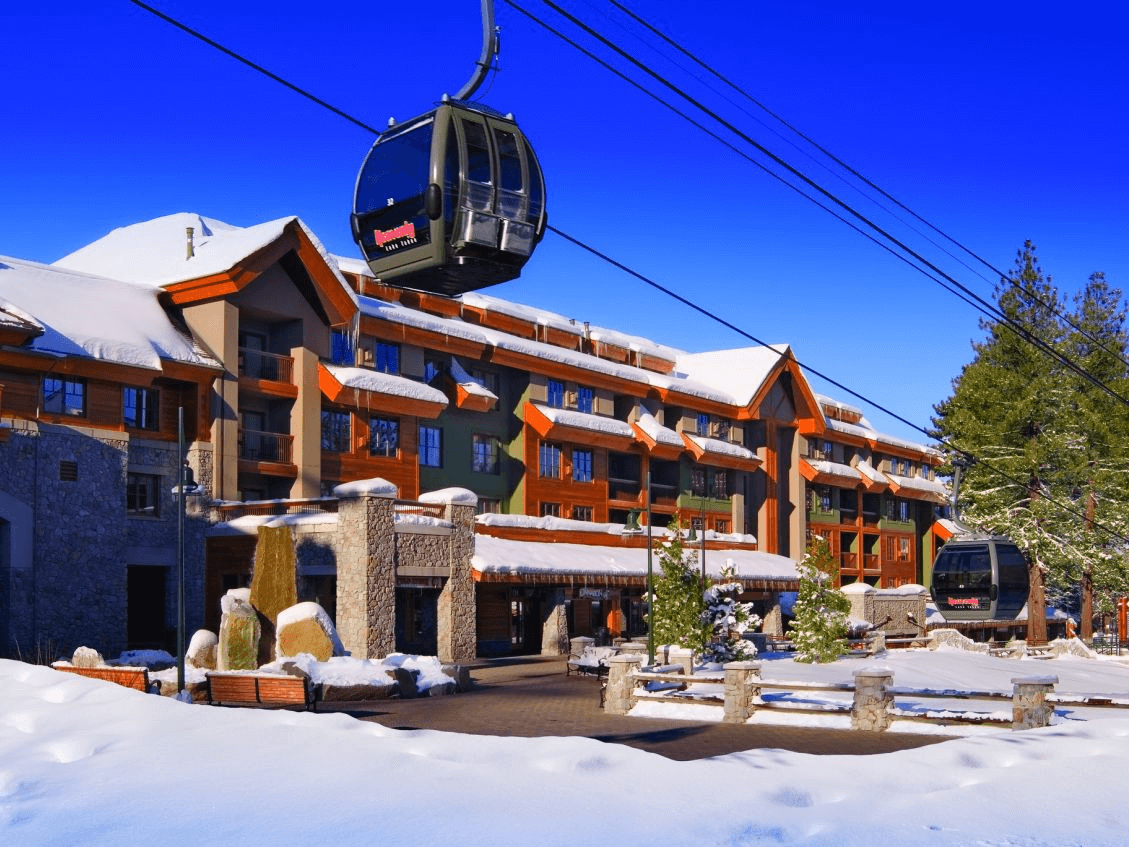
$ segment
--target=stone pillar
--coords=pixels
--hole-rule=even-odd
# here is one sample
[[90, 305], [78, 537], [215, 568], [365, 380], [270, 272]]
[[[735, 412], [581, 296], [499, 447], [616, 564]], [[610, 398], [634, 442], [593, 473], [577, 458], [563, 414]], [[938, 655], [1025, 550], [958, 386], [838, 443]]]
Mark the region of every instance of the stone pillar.
[[762, 625], [762, 632], [768, 636], [773, 637], [782, 637], [784, 633], [783, 626], [783, 616], [780, 603], [779, 592], [773, 597], [773, 604], [764, 617], [764, 621]]
[[855, 687], [854, 700], [851, 715], [851, 724], [853, 729], [875, 732], [885, 731], [893, 720], [890, 710], [893, 705], [893, 696], [888, 692], [894, 679], [891, 671], [878, 669], [865, 669], [854, 672]]
[[760, 696], [761, 690], [759, 686], [761, 664], [757, 662], [741, 661], [724, 664], [724, 723], [745, 723], [755, 710], [754, 700]]
[[609, 669], [604, 709], [610, 714], [627, 715], [636, 703], [634, 672], [641, 667], [643, 657], [636, 654], [614, 655], [607, 660]]
[[1054, 712], [1054, 707], [1046, 702], [1047, 695], [1053, 692], [1055, 684], [1059, 681], [1057, 676], [1031, 676], [1013, 678], [1013, 729], [1026, 729], [1044, 727], [1049, 725]]
[[547, 592], [547, 600], [550, 608], [543, 626], [542, 655], [551, 656], [566, 655], [570, 649], [570, 643], [568, 635], [566, 602], [564, 589], [553, 589]]
[[449, 537], [450, 572], [438, 599], [437, 644], [438, 659], [446, 663], [460, 663], [472, 661], [477, 654], [475, 585], [470, 562], [474, 554], [474, 520], [478, 496], [469, 490], [460, 488], [449, 488], [422, 495], [419, 502], [444, 504], [443, 517], [454, 525], [454, 533]]
[[395, 567], [394, 508], [395, 486], [382, 480], [370, 480], [338, 486], [334, 492], [338, 499], [337, 578], [336, 600], [337, 612], [336, 628], [345, 648], [356, 658], [381, 658], [395, 651]]

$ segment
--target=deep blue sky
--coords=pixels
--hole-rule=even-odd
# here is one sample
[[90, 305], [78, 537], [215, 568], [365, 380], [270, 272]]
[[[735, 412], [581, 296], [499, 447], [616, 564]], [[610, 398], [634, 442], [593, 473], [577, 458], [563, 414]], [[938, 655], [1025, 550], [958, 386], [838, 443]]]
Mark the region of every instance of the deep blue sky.
[[[1129, 286], [1129, 51], [1125, 50], [1126, 14], [1115, 4], [954, 3], [937, 5], [626, 0], [630, 6], [777, 113], [998, 268], [1008, 270], [1025, 238], [1036, 241], [1044, 269], [1069, 293], [1100, 269], [1118, 286]], [[548, 183], [550, 222], [771, 343], [790, 342], [799, 359], [923, 426], [980, 337], [977, 312], [497, 0], [502, 37], [501, 71], [479, 95], [485, 103], [515, 114], [539, 153]], [[120, 225], [191, 210], [241, 226], [297, 213], [335, 253], [355, 256], [347, 221], [355, 175], [373, 137], [123, 0], [2, 4], [0, 55], [0, 253], [49, 263]], [[477, 0], [293, 2], [151, 0], [154, 5], [373, 126], [419, 113], [465, 82], [481, 47]], [[488, 292], [692, 350], [742, 346], [748, 342], [549, 234], [519, 279]], [[765, 128], [767, 118], [733, 94], [729, 103], [640, 42], [609, 3], [562, 0], [564, 6], [640, 54], [814, 179], [890, 229], [981, 295], [989, 298], [995, 275], [968, 258], [972, 271], [945, 255]], [[867, 407], [872, 423], [888, 432], [924, 440], [920, 434]], [[539, 0], [518, 0], [537, 15], [577, 34]], [[813, 379], [817, 389], [860, 402]]]

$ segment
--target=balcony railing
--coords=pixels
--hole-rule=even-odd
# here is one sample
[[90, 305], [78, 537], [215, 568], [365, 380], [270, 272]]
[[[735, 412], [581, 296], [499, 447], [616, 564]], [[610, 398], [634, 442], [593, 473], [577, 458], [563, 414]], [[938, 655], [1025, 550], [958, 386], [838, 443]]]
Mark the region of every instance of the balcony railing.
[[440, 519], [444, 516], [445, 504], [421, 503], [423, 502], [396, 499], [394, 502], [394, 510], [397, 515], [413, 515]]
[[214, 506], [222, 522], [249, 515], [276, 515], [326, 513], [337, 512], [338, 502], [336, 498], [310, 498], [308, 499], [291, 499], [227, 502], [219, 503]]
[[293, 357], [286, 356], [248, 348], [239, 348], [239, 375], [254, 379], [293, 384]]
[[293, 436], [288, 434], [267, 432], [252, 430], [243, 430], [240, 449], [240, 458], [253, 461], [284, 463], [288, 464], [292, 463], [292, 450]]

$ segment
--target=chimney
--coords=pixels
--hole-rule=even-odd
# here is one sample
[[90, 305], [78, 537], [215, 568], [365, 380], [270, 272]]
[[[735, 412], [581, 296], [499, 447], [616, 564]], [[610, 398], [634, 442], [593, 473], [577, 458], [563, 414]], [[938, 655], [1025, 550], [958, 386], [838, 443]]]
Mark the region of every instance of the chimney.
[[194, 228], [190, 226], [186, 228], [186, 258], [191, 259], [194, 255], [194, 243], [193, 239], [194, 235]]

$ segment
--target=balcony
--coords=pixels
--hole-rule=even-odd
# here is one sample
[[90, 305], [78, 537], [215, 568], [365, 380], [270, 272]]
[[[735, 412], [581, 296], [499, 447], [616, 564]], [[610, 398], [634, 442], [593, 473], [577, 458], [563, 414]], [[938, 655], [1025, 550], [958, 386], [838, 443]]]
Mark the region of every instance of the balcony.
[[642, 488], [641, 482], [636, 480], [608, 477], [608, 497], [610, 501], [617, 501], [638, 506], [643, 505], [641, 496]]
[[287, 397], [297, 396], [297, 387], [294, 382], [294, 361], [292, 357], [267, 352], [250, 348], [239, 348], [239, 375], [241, 386], [253, 391], [266, 394]]
[[284, 464], [292, 464], [293, 460], [292, 452], [293, 436], [283, 433], [277, 433], [252, 430], [242, 430], [239, 459], [254, 462], [262, 462]]

